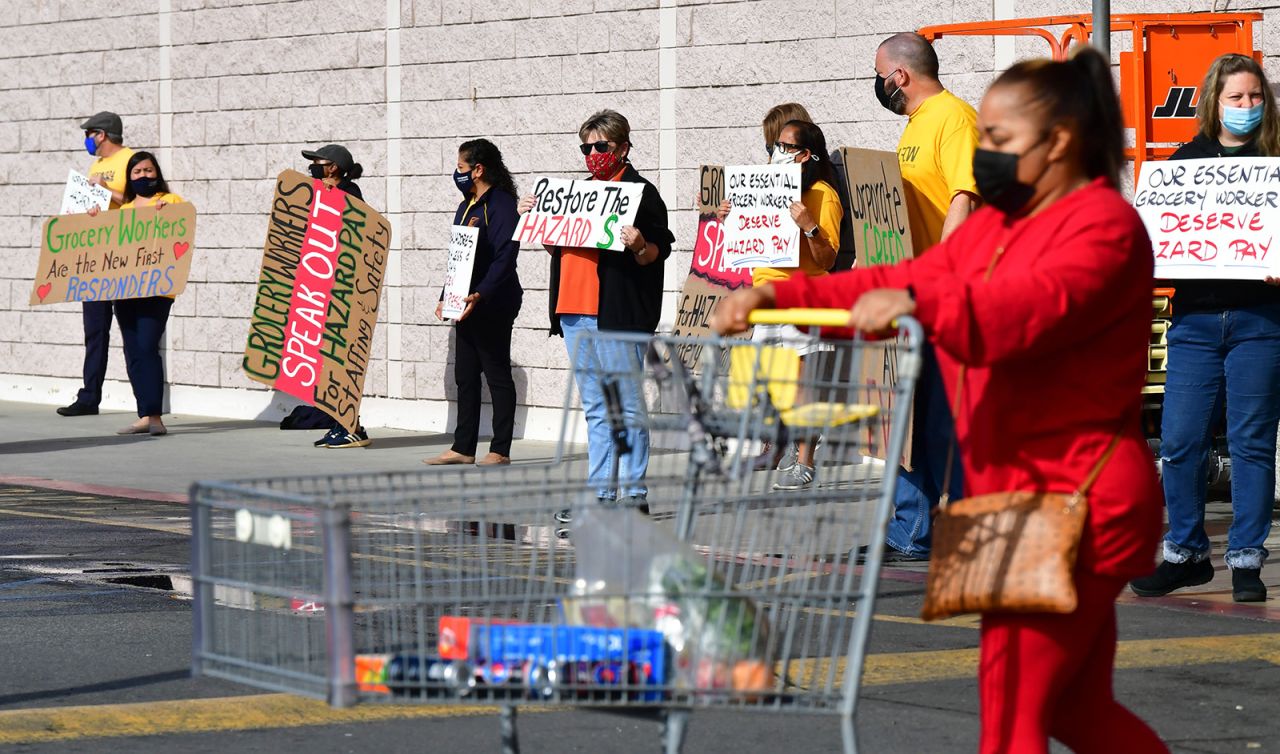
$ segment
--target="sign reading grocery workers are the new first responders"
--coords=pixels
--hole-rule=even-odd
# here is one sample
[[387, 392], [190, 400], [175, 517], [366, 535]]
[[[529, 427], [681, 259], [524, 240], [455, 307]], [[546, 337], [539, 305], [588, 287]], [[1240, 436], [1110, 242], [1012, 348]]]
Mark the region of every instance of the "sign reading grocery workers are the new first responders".
[[382, 287], [391, 239], [390, 223], [360, 199], [288, 169], [279, 175], [270, 211], [264, 254], [243, 364], [246, 375], [321, 409], [353, 432], [358, 426], [359, 408], [370, 361]]
[[1143, 163], [1133, 201], [1150, 235], [1155, 259], [1155, 277], [1159, 279], [1227, 279], [1258, 280], [1280, 276], [1280, 246], [1276, 237], [1280, 232], [1280, 158], [1256, 158], [1184, 160]]
[[643, 184], [634, 182], [579, 180], [538, 177], [534, 184], [535, 207], [521, 217], [513, 237], [525, 247], [541, 244], [548, 246], [622, 251], [621, 228], [634, 224], [643, 192]]
[[72, 302], [109, 301], [157, 296], [176, 296], [185, 289], [194, 250], [196, 211], [192, 204], [183, 202], [157, 208], [149, 206], [102, 212], [92, 217], [87, 214], [60, 215], [46, 220], [42, 234], [42, 245], [30, 300], [32, 305]]

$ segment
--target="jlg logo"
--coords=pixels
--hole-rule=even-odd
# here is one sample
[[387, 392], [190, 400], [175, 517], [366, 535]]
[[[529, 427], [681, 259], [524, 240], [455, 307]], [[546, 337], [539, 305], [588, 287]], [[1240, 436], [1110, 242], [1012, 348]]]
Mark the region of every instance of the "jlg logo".
[[1195, 100], [1197, 91], [1197, 87], [1174, 87], [1169, 89], [1164, 103], [1154, 109], [1152, 113], [1153, 118], [1169, 119], [1174, 118], [1196, 118]]

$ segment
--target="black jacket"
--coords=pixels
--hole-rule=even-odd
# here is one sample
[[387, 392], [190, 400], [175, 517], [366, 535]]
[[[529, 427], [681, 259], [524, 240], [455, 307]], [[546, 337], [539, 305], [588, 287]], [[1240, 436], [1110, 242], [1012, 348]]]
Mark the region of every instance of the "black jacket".
[[[1260, 281], [1232, 280], [1179, 280], [1163, 283], [1175, 288], [1174, 311], [1181, 313], [1240, 309], [1269, 304], [1280, 303], [1280, 289]], [[1261, 156], [1256, 143], [1251, 141], [1234, 154], [1226, 155], [1219, 141], [1197, 134], [1192, 141], [1183, 145], [1171, 156], [1171, 160], [1216, 158], [1255, 157]]]
[[[598, 326], [600, 330], [654, 333], [660, 320], [663, 294], [665, 262], [670, 255], [674, 238], [668, 226], [667, 208], [657, 189], [628, 163], [620, 181], [643, 183], [644, 187], [635, 225], [647, 241], [655, 244], [659, 251], [658, 259], [649, 265], [638, 265], [633, 254], [603, 250], [598, 253], [597, 273], [599, 278]], [[549, 288], [550, 335], [563, 335], [556, 309], [559, 293], [560, 271], [560, 250], [552, 254]]]
[[469, 290], [481, 294], [475, 312], [514, 318], [520, 310], [523, 290], [518, 278], [517, 261], [520, 243], [513, 238], [518, 218], [516, 197], [495, 188], [489, 188], [469, 210], [470, 199], [465, 199], [457, 206], [453, 224], [468, 226], [473, 225], [479, 229], [475, 258]]

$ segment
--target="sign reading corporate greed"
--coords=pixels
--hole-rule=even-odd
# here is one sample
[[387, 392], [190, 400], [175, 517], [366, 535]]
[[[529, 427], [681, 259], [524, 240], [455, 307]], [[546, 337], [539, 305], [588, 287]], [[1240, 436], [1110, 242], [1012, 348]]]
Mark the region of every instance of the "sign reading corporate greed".
[[194, 248], [196, 209], [191, 203], [166, 204], [163, 208], [141, 207], [102, 212], [94, 217], [84, 214], [63, 215], [48, 219], [43, 226], [41, 251], [30, 300], [32, 305], [72, 302], [106, 301], [157, 296], [175, 296], [184, 290], [189, 274]]
[[319, 408], [353, 432], [358, 426], [359, 408], [370, 359], [382, 285], [391, 241], [391, 227], [387, 220], [358, 198], [289, 169], [278, 176], [243, 366], [248, 376]]
[[537, 200], [533, 209], [521, 216], [513, 237], [524, 247], [539, 245], [619, 251], [625, 250], [620, 233], [622, 227], [634, 224], [643, 192], [643, 184], [634, 182], [602, 181], [585, 181], [540, 177], [535, 181], [533, 193]]

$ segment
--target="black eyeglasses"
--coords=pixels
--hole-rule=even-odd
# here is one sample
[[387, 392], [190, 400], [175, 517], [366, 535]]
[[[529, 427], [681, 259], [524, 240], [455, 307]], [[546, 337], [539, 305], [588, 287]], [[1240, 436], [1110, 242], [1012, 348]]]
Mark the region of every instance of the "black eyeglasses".
[[602, 140], [591, 143], [582, 143], [579, 148], [582, 154], [585, 156], [590, 154], [593, 148], [596, 153], [605, 153], [609, 151], [610, 145], [614, 142], [604, 141]]
[[778, 141], [773, 144], [774, 150], [780, 150], [785, 153], [791, 153], [800, 151], [804, 149], [802, 146], [795, 144]]

